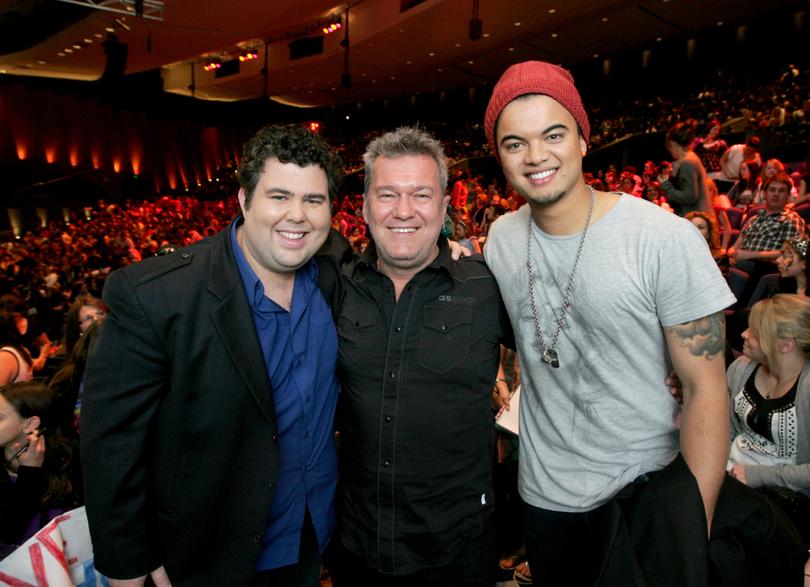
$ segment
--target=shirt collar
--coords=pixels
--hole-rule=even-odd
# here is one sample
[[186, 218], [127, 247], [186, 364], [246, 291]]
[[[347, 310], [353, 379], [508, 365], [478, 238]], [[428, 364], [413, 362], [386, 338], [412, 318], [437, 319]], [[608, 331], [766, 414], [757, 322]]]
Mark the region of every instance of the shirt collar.
[[[430, 269], [440, 271], [446, 271], [451, 277], [460, 278], [459, 261], [454, 261], [451, 256], [450, 248], [446, 237], [440, 234], [437, 240], [439, 251], [435, 259], [423, 269], [420, 272]], [[360, 264], [378, 273], [377, 265], [378, 256], [375, 242], [371, 239], [365, 251], [360, 256]]]
[[[243, 224], [243, 218], [240, 214], [230, 226], [230, 237], [231, 245], [238, 270], [246, 291], [250, 305], [255, 309], [266, 308], [265, 299], [275, 307], [284, 310], [264, 295], [264, 286], [248, 262], [237, 239], [237, 228]], [[312, 289], [317, 286], [318, 268], [314, 258], [296, 271], [295, 282], [293, 296], [295, 297], [299, 288], [304, 295], [307, 300]]]

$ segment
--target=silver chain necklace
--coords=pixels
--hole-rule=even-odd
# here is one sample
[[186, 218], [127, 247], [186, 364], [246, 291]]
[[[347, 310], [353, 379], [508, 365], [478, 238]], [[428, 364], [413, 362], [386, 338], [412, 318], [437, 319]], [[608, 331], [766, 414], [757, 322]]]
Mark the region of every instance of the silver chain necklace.
[[533, 220], [531, 214], [529, 215], [528, 228], [527, 265], [531, 308], [540, 352], [542, 361], [555, 368], [559, 368], [559, 360], [556, 349], [560, 333], [564, 325], [567, 313], [570, 307], [570, 299], [577, 269], [579, 263], [589, 227], [592, 215], [595, 199], [595, 191], [591, 186], [587, 186], [591, 195], [589, 207], [585, 225], [579, 244], [573, 266], [563, 298], [561, 311], [557, 319], [557, 326], [550, 345], [546, 345], [540, 323], [534, 292], [534, 276], [532, 264], [532, 226]]

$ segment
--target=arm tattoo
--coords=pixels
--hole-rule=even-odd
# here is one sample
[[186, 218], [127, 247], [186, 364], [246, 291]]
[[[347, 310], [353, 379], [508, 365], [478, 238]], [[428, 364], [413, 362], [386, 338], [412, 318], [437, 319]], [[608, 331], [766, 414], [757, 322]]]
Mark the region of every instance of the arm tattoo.
[[724, 315], [722, 311], [711, 315], [667, 328], [668, 331], [674, 334], [679, 344], [687, 348], [692, 355], [697, 357], [704, 356], [708, 359], [719, 353], [724, 352], [725, 336], [725, 326]]

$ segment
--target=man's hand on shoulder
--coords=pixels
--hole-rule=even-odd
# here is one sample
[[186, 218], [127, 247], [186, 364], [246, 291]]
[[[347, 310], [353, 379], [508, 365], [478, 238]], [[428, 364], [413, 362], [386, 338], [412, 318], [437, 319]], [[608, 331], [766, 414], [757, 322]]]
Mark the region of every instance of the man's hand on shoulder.
[[[141, 587], [145, 584], [147, 576], [143, 576], [131, 579], [109, 579], [111, 587]], [[171, 587], [171, 582], [163, 566], [160, 567], [151, 572], [150, 575], [156, 587]]]
[[471, 256], [473, 253], [455, 241], [448, 239], [448, 244], [450, 248], [451, 253], [451, 257], [454, 261], [458, 261], [462, 256], [467, 257]]

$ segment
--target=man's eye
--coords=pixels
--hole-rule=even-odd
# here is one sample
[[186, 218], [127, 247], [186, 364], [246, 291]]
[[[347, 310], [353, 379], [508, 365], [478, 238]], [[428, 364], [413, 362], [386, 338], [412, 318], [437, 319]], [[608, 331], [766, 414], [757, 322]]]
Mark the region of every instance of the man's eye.
[[505, 148], [506, 151], [516, 151], [521, 145], [521, 143], [520, 143], [514, 142], [516, 143], [510, 143], [506, 144], [504, 148]]

